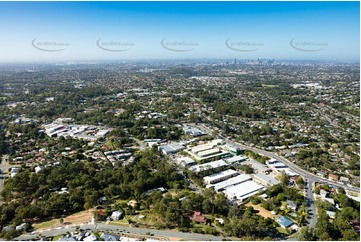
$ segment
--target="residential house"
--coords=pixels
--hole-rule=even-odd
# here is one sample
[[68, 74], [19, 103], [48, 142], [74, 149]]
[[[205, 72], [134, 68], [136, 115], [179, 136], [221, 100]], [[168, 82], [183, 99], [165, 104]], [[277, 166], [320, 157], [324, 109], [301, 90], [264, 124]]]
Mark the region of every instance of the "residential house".
[[334, 174], [330, 173], [328, 176], [329, 179], [334, 181], [338, 181], [339, 180], [339, 176]]
[[83, 241], [98, 241], [97, 237], [92, 233], [92, 234], [84, 238]]
[[326, 198], [329, 193], [326, 191], [322, 189], [320, 189], [320, 194], [322, 198]]
[[334, 211], [331, 211], [327, 210], [326, 213], [331, 219], [334, 219], [336, 214]]
[[60, 237], [57, 241], [77, 241], [77, 239], [73, 236], [62, 236], [64, 237]]
[[317, 171], [317, 173], [316, 174], [321, 177], [325, 177], [326, 176], [326, 172], [322, 171]]
[[194, 212], [192, 220], [197, 223], [206, 223], [207, 221], [206, 217], [203, 216], [201, 212], [197, 211], [195, 212]]
[[104, 241], [119, 241], [120, 237], [121, 236], [115, 235], [102, 233], [100, 236], [100, 238]]
[[21, 224], [17, 226], [16, 226], [15, 230], [16, 228], [16, 231], [21, 231], [25, 230], [26, 224], [27, 223], [23, 223]]
[[112, 218], [110, 219], [116, 220], [120, 220], [123, 216], [122, 212], [121, 212], [118, 210], [114, 211], [113, 211], [110, 217]]
[[341, 175], [340, 180], [341, 182], [345, 183], [349, 183], [350, 179], [349, 181], [349, 178], [342, 176]]
[[287, 200], [287, 208], [293, 211], [296, 211], [297, 209], [297, 203], [291, 200]]
[[351, 220], [350, 223], [353, 229], [358, 233], [360, 233], [360, 221], [358, 220]]

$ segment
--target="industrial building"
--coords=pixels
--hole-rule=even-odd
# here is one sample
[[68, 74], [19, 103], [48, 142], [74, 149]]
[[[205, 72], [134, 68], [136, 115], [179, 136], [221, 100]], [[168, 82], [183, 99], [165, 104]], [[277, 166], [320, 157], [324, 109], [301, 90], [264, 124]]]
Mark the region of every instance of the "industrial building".
[[159, 146], [159, 150], [165, 154], [166, 155], [168, 155], [176, 153], [186, 148], [182, 145], [184, 144], [178, 143], [170, 143], [166, 145]]
[[230, 201], [233, 201], [242, 202], [249, 197], [255, 195], [259, 190], [264, 188], [264, 186], [258, 184], [253, 181], [247, 181], [231, 187], [229, 187], [223, 191], [223, 192]]
[[243, 161], [246, 161], [247, 159], [247, 157], [241, 155], [237, 155], [239, 156], [236, 156], [226, 159], [226, 161], [228, 164], [239, 163]]
[[182, 165], [183, 166], [188, 167], [196, 164], [196, 162], [192, 159], [188, 157], [181, 157], [177, 159], [178, 164]]
[[205, 184], [212, 184], [223, 181], [227, 179], [235, 176], [239, 174], [240, 173], [236, 171], [231, 169], [230, 169], [217, 173], [213, 174], [209, 176], [204, 177], [203, 180]]
[[221, 158], [225, 157], [225, 156], [229, 155], [229, 151], [224, 150], [219, 147], [221, 145], [225, 142], [221, 139], [216, 139], [211, 141], [206, 144], [199, 145], [189, 149], [185, 150], [186, 152], [195, 158], [195, 159], [200, 161], [218, 157]]
[[252, 180], [251, 176], [250, 176], [246, 174], [243, 174], [236, 176], [215, 184], [211, 184], [206, 186], [207, 188], [212, 187], [217, 192], [219, 192], [229, 187], [240, 184], [241, 183]]
[[205, 157], [221, 153], [220, 149], [218, 148], [215, 148], [207, 150], [199, 152], [198, 151], [198, 156], [201, 157]]
[[200, 136], [205, 134], [200, 130], [198, 128], [186, 126], [186, 127], [183, 128], [184, 133], [191, 136]]
[[251, 159], [249, 160], [243, 161], [242, 164], [247, 165], [249, 165], [256, 170], [263, 173], [267, 174], [273, 171], [268, 167], [268, 166], [261, 163], [257, 161]]
[[214, 147], [213, 143], [206, 143], [208, 144], [199, 145], [192, 148], [191, 150], [193, 153], [197, 153], [212, 149]]
[[280, 183], [278, 180], [271, 176], [263, 174], [264, 173], [259, 172], [255, 174], [254, 173], [253, 180], [265, 186], [269, 186], [276, 185]]
[[227, 144], [223, 146], [223, 148], [231, 153], [231, 154], [235, 155], [239, 155], [241, 153], [241, 149], [238, 146], [228, 143]]
[[218, 160], [216, 161], [210, 162], [198, 165], [191, 166], [189, 169], [194, 172], [198, 172], [221, 167], [227, 166], [227, 163], [223, 160]]

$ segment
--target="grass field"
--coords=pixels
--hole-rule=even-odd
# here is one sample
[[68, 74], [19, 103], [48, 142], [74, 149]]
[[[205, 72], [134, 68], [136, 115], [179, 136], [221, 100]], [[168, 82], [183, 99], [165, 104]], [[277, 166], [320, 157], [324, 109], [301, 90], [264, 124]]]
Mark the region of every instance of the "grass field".
[[34, 223], [33, 226], [36, 230], [51, 228], [57, 227], [61, 224], [60, 223], [59, 219], [54, 219], [49, 221], [38, 223]]

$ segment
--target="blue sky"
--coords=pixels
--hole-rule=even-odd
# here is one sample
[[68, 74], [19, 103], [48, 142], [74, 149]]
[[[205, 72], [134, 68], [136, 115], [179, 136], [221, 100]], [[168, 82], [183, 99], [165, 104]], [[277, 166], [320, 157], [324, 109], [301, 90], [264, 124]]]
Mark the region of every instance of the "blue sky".
[[151, 59], [218, 58], [237, 58], [242, 59], [265, 58], [315, 60], [359, 60], [360, 45], [359, 2], [0, 2], [0, 62], [27, 61], [51, 61]]

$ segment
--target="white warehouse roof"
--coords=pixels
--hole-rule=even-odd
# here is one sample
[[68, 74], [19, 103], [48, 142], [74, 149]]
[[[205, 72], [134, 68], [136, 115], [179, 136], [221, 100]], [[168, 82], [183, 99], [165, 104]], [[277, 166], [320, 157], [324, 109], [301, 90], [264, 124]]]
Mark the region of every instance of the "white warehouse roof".
[[203, 179], [206, 184], [211, 184], [217, 181], [220, 181], [236, 175], [238, 172], [234, 170], [230, 169], [217, 173], [213, 174], [209, 176], [205, 176]]
[[228, 199], [233, 200], [238, 200], [242, 201], [247, 198], [251, 196], [256, 194], [260, 189], [264, 188], [264, 186], [258, 184], [253, 181], [246, 181], [246, 182], [230, 187], [223, 191], [228, 198]]
[[194, 172], [198, 172], [216, 168], [225, 166], [227, 165], [225, 161], [221, 159], [222, 160], [219, 160], [211, 162], [198, 165], [191, 166], [190, 169], [191, 170]]
[[209, 187], [213, 187], [216, 192], [217, 190], [217, 192], [225, 188], [236, 185], [241, 183], [252, 179], [251, 176], [250, 176], [246, 174], [242, 174], [228, 179], [224, 181], [214, 184], [207, 186]]

